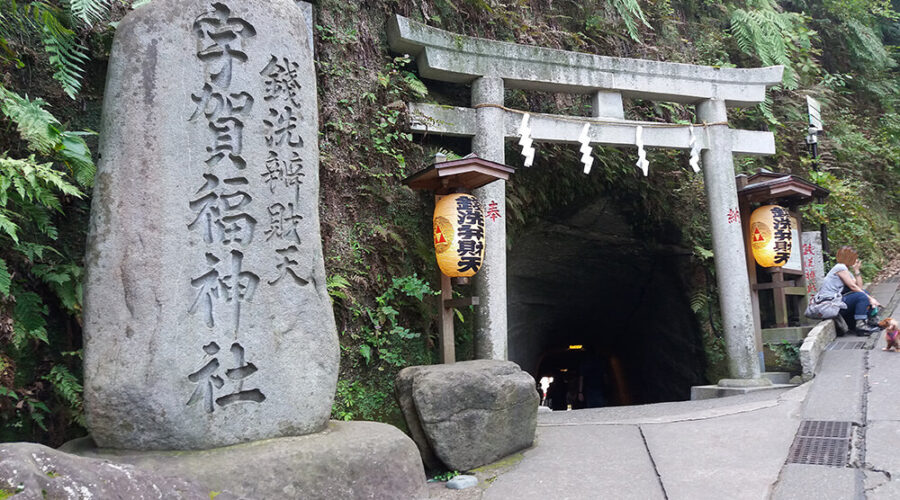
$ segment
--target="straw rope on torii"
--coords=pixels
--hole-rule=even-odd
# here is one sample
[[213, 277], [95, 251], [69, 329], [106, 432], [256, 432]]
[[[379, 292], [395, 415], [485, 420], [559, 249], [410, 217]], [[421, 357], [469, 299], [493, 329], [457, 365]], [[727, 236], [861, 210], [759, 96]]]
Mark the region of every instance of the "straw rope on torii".
[[[760, 379], [761, 343], [757, 342], [748, 281], [745, 274], [746, 258], [740, 221], [729, 215], [738, 211], [733, 155], [771, 155], [776, 152], [773, 133], [728, 128], [727, 107], [755, 105], [765, 99], [766, 88], [781, 82], [783, 67], [749, 69], [704, 67], [677, 63], [617, 58], [461, 36], [395, 15], [388, 25], [388, 40], [393, 51], [412, 55], [422, 78], [472, 85], [471, 108], [417, 103], [409, 105], [412, 132], [472, 138], [472, 152], [485, 159], [504, 164], [505, 139], [518, 140], [527, 164], [533, 163], [535, 141], [580, 145], [587, 174], [591, 170], [591, 144], [638, 147], [638, 166], [646, 174], [649, 168], [643, 148], [671, 148], [691, 151], [691, 169], [698, 172], [702, 158], [716, 268], [730, 370], [733, 378]], [[507, 359], [506, 252], [487, 251], [482, 270], [476, 276], [476, 289], [483, 302], [478, 311], [477, 358]], [[587, 117], [529, 113], [504, 106], [504, 90], [510, 88], [551, 92], [590, 94], [593, 116]], [[696, 105], [697, 125], [633, 121], [624, 119], [623, 97]], [[496, 181], [475, 193], [496, 206], [498, 217], [487, 222], [487, 248], [505, 248], [505, 181]]]
[[[705, 122], [689, 124], [649, 122], [599, 117], [586, 117], [533, 113], [495, 104], [477, 104], [470, 108], [452, 107], [422, 103], [410, 103], [409, 107], [412, 131], [424, 134], [432, 133], [451, 136], [473, 136], [475, 132], [475, 113], [477, 109], [492, 108], [501, 110], [508, 115], [505, 122], [506, 137], [522, 139], [527, 134], [529, 149], [533, 149], [532, 142], [568, 143], [581, 145], [593, 143], [617, 146], [638, 146], [636, 129], [641, 126], [643, 146], [690, 150], [690, 164], [695, 172], [699, 172], [699, 158], [701, 150], [706, 149], [709, 139], [707, 134], [696, 134], [695, 129], [702, 128], [706, 131], [713, 126], [728, 126], [728, 121]], [[732, 149], [735, 154], [756, 155], [774, 155], [774, 137], [768, 132], [729, 129], [733, 141]], [[542, 128], [549, 134], [534, 135], [533, 131], [540, 127], [540, 123], [548, 124]], [[531, 166], [535, 154], [528, 157], [523, 149], [523, 156], [527, 156], [524, 166]], [[588, 124], [588, 142], [582, 141], [581, 133]], [[605, 130], [594, 129], [594, 125], [606, 127]]]
[[[645, 122], [636, 126], [635, 137], [635, 144], [638, 148], [639, 159], [636, 165], [648, 176], [648, 165], [642, 137], [644, 128], [686, 128], [689, 132], [688, 148], [690, 152], [690, 164], [695, 173], [699, 172], [699, 162], [700, 148], [695, 135], [693, 124], [660, 123], [654, 122]], [[536, 151], [532, 144], [531, 129], [528, 125], [531, 113], [500, 105], [492, 104], [479, 104], [472, 107], [476, 109], [487, 107], [499, 108], [505, 111], [522, 115], [518, 131], [520, 138], [519, 144], [523, 147], [524, 167], [530, 167], [533, 163]], [[583, 123], [583, 128], [577, 142], [581, 143], [582, 161], [585, 165], [584, 173], [589, 174], [592, 163], [592, 151], [589, 132], [591, 125], [596, 124], [601, 125], [606, 124], [621, 125], [624, 121], [598, 118], [579, 117], [578, 119], [571, 119], [559, 115], [558, 120]], [[714, 125], [728, 125], [727, 122], [697, 124], [705, 129]]]

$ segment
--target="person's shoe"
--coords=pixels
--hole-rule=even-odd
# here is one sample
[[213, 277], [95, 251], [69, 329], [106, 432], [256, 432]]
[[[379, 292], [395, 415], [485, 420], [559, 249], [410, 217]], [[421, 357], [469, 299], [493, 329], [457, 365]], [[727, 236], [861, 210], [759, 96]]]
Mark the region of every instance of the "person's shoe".
[[880, 328], [871, 326], [868, 323], [865, 319], [856, 319], [855, 324], [854, 333], [858, 336], [867, 336], [873, 333], [880, 331]]

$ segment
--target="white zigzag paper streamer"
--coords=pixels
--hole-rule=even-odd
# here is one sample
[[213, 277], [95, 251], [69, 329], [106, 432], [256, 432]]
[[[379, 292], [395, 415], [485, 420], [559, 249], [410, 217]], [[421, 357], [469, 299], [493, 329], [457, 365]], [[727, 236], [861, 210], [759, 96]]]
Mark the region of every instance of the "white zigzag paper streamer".
[[644, 150], [644, 146], [642, 137], [643, 127], [641, 126], [636, 126], [636, 133], [635, 142], [638, 149], [638, 160], [635, 165], [642, 169], [644, 176], [648, 175], [649, 166], [649, 162], [646, 158], [646, 151]]
[[529, 167], [533, 164], [535, 153], [535, 148], [532, 147], [533, 141], [531, 137], [531, 130], [528, 123], [530, 116], [527, 112], [522, 117], [518, 131], [521, 137], [519, 143], [523, 147], [522, 154], [525, 158], [524, 162], [524, 166]]
[[700, 147], [696, 139], [694, 128], [691, 124], [689, 130], [690, 136], [689, 140], [690, 152], [690, 158], [689, 163], [695, 173], [700, 173], [700, 168], [699, 164], [700, 160]]
[[589, 175], [594, 159], [592, 153], [593, 149], [590, 145], [589, 133], [590, 125], [589, 123], [585, 123], [578, 140], [581, 144], [580, 151], [582, 154], [581, 161], [585, 164], [584, 173]]

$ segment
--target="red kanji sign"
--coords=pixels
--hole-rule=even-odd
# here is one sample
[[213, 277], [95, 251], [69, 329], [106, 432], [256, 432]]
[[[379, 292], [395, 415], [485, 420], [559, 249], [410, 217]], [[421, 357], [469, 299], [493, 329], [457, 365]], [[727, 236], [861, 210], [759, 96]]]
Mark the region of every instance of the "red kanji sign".
[[499, 207], [496, 201], [491, 201], [488, 205], [486, 216], [493, 221], [497, 219], [502, 217], [499, 210]]

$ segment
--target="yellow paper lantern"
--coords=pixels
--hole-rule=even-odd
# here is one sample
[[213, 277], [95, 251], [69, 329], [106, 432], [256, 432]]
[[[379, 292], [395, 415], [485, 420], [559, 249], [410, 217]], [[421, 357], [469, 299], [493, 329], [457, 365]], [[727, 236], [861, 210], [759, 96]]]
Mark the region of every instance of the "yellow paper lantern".
[[450, 277], [470, 277], [477, 273], [483, 263], [484, 251], [484, 217], [481, 204], [475, 196], [459, 193], [445, 196], [436, 203], [433, 219], [434, 242], [437, 261], [442, 273]]
[[766, 205], [757, 209], [751, 214], [750, 223], [750, 240], [753, 256], [759, 265], [765, 267], [780, 267], [787, 263], [791, 254], [792, 240], [790, 215], [787, 209], [777, 205]]

